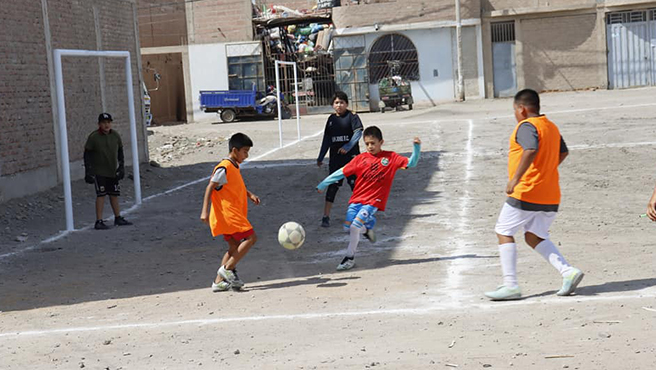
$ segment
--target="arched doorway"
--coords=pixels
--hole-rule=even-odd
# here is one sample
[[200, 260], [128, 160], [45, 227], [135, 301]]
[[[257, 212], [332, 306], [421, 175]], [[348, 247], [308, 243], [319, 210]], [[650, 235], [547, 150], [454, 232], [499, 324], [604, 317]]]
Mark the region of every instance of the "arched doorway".
[[415, 81], [419, 80], [419, 70], [418, 55], [416, 47], [410, 39], [400, 34], [389, 34], [381, 37], [375, 41], [370, 50], [368, 59], [370, 83], [377, 84], [382, 78], [390, 76], [391, 71], [387, 62], [398, 61], [399, 69], [395, 72], [405, 79]]

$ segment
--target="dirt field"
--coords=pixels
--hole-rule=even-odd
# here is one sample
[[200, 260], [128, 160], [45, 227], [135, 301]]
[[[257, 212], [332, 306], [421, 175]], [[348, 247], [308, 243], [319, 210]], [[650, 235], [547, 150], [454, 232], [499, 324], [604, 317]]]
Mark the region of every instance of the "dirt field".
[[[515, 124], [509, 100], [472, 101], [441, 105], [432, 109], [360, 115], [365, 125], [379, 125], [386, 138], [384, 148], [409, 155], [414, 135], [423, 138], [422, 155], [418, 168], [398, 173], [387, 210], [378, 217], [378, 243], [361, 242], [354, 269], [341, 274], [335, 271], [348, 240], [340, 226], [350, 193], [343, 188], [338, 194], [331, 229], [319, 228], [323, 198], [313, 190], [328, 170], [316, 168], [315, 161], [326, 116], [302, 118], [302, 142], [295, 143], [295, 121], [285, 122], [285, 148], [278, 149], [277, 125], [274, 121], [151, 127], [151, 155], [162, 167], [144, 166], [142, 180], [145, 202], [125, 214], [136, 226], [106, 231], [90, 230], [93, 219], [93, 189], [82, 182], [73, 183], [77, 232], [57, 234], [64, 226], [61, 189], [2, 204], [0, 242], [0, 369], [449, 369], [656, 369], [656, 282], [655, 225], [641, 217], [656, 180], [656, 138], [654, 89], [543, 94], [543, 112], [558, 124], [572, 152], [561, 168], [562, 205], [551, 236], [568, 260], [587, 274], [574, 297], [557, 297], [561, 276], [520, 240], [518, 276], [525, 298], [514, 302], [489, 302], [481, 295], [502, 281], [493, 227], [504, 200], [507, 139]], [[262, 198], [261, 206], [250, 206], [250, 217], [260, 240], [238, 268], [247, 286], [243, 292], [211, 293], [210, 286], [226, 244], [213, 238], [199, 219], [202, 192], [212, 168], [227, 152], [225, 139], [238, 130], [249, 134], [255, 143], [243, 172], [247, 187]], [[290, 219], [305, 225], [308, 240], [300, 250], [287, 251], [276, 244], [277, 227]], [[123, 208], [131, 208], [131, 181], [123, 182]]]

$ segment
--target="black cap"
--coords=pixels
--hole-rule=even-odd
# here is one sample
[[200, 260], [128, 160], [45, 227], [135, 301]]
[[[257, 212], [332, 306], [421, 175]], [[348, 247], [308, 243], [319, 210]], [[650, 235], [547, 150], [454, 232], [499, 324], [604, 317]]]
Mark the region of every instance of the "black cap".
[[112, 116], [108, 113], [101, 113], [98, 118], [98, 122], [107, 121], [105, 120], [112, 121], [113, 121]]

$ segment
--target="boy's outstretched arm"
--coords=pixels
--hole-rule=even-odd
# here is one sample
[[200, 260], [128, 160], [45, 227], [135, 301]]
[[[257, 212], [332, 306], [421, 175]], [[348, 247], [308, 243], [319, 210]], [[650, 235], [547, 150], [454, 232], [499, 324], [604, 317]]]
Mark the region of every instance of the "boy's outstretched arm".
[[411, 168], [416, 167], [420, 158], [421, 141], [417, 136], [413, 141], [413, 151], [411, 157], [409, 158], [408, 165], [404, 168]]
[[537, 149], [527, 149], [523, 151], [520, 162], [516, 170], [513, 178], [507, 183], [506, 192], [509, 195], [513, 193], [515, 188], [524, 174], [528, 169], [535, 158], [537, 154]]
[[317, 187], [318, 192], [322, 192], [324, 190], [330, 185], [337, 182], [345, 177], [344, 172], [343, 174], [343, 169], [339, 169], [324, 179]]

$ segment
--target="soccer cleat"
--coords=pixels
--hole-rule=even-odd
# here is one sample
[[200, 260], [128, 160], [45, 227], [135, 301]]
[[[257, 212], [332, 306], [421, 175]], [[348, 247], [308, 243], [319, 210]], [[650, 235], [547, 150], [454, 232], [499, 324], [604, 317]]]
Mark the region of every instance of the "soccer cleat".
[[376, 237], [373, 229], [367, 229], [365, 233], [363, 234], [365, 238], [369, 240], [371, 243], [375, 243], [376, 241]]
[[225, 291], [229, 290], [232, 286], [231, 284], [225, 281], [222, 281], [218, 283], [218, 284], [214, 282], [212, 284], [212, 291], [214, 292], [218, 292]]
[[224, 266], [221, 266], [217, 272], [217, 274], [223, 278], [226, 281], [231, 284], [233, 288], [241, 288], [243, 285], [243, 281], [239, 280], [234, 271], [226, 269]]
[[573, 268], [572, 272], [568, 276], [563, 278], [563, 284], [561, 288], [557, 293], [558, 296], [566, 296], [570, 295], [574, 292], [578, 285], [584, 277], [584, 273], [579, 269]]
[[117, 216], [114, 220], [114, 225], [117, 226], [124, 226], [133, 225], [133, 223], [126, 220], [121, 216]]
[[516, 300], [521, 298], [521, 292], [520, 287], [510, 288], [503, 285], [498, 287], [495, 291], [485, 292], [484, 295], [494, 301]]
[[344, 258], [341, 263], [337, 266], [336, 270], [339, 271], [348, 270], [354, 267], [355, 266], [354, 257], [344, 257]]
[[109, 229], [109, 226], [106, 225], [103, 220], [98, 220], [95, 222], [94, 229], [99, 230], [105, 230]]
[[330, 217], [328, 216], [323, 216], [321, 223], [321, 227], [326, 227], [326, 228], [330, 226]]

